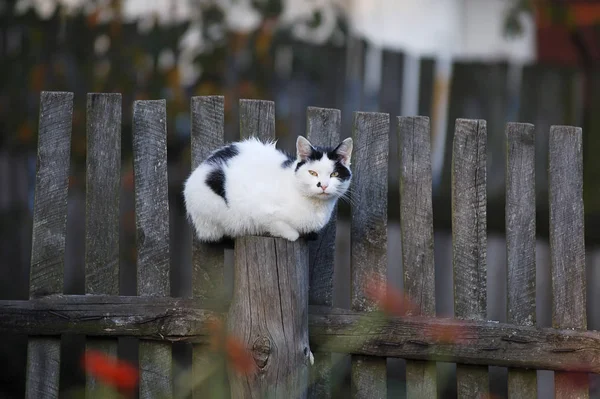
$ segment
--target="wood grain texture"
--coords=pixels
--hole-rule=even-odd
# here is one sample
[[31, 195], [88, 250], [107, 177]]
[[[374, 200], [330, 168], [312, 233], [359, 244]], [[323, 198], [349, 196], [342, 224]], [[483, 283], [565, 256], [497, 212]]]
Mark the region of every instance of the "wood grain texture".
[[[452, 230], [455, 316], [461, 319], [486, 320], [486, 219], [486, 143], [487, 137], [486, 122], [481, 120], [456, 119], [452, 161]], [[463, 367], [457, 364], [457, 380], [458, 396], [468, 398], [488, 395], [489, 385], [487, 367]]]
[[[309, 319], [310, 343], [313, 350], [382, 357], [397, 357], [416, 360], [449, 361], [477, 365], [510, 366], [523, 368], [600, 373], [600, 332], [515, 325], [490, 321], [468, 321], [449, 318], [437, 318], [420, 316], [383, 318], [377, 313], [367, 313], [335, 308], [309, 306]], [[56, 295], [28, 301], [0, 301], [0, 333], [52, 336], [68, 333], [108, 337], [127, 336], [159, 341], [207, 343], [211, 332], [209, 327], [212, 322], [226, 318], [225, 310], [218, 304], [189, 299], [150, 297], [128, 297], [81, 295]]]
[[[191, 161], [192, 170], [199, 166], [214, 151], [224, 145], [224, 96], [199, 96], [192, 98], [191, 107]], [[194, 233], [193, 237], [192, 274], [192, 291], [194, 297], [204, 299], [220, 297], [223, 293], [224, 252], [223, 247], [199, 243]]]
[[[337, 209], [337, 205], [332, 214], [331, 220], [321, 231], [317, 240], [309, 242], [310, 266], [310, 280], [309, 303], [313, 305], [332, 306], [334, 266]], [[335, 147], [340, 143], [341, 119], [341, 114], [340, 110], [312, 107], [307, 108], [307, 127], [306, 138], [315, 146], [324, 146]]]
[[[133, 145], [135, 188], [136, 238], [137, 244], [137, 294], [143, 296], [170, 296], [169, 206], [168, 199], [166, 100], [153, 101], [135, 101], [133, 112]], [[172, 379], [172, 364], [171, 343], [141, 341], [139, 345], [139, 359], [140, 379], [139, 388], [140, 398], [171, 397], [173, 392]]]
[[[337, 205], [329, 222], [319, 233], [317, 240], [309, 242], [309, 305], [332, 306], [334, 270], [334, 262], [336, 233]], [[340, 143], [341, 119], [341, 114], [340, 110], [312, 107], [307, 108], [307, 128], [306, 137], [314, 146], [326, 146], [335, 147]], [[310, 369], [311, 377], [308, 397], [313, 398], [321, 398], [325, 399], [331, 397], [331, 353], [314, 353], [315, 362]]]
[[275, 140], [275, 105], [273, 101], [259, 100], [251, 100], [241, 99], [239, 103], [240, 134], [241, 138], [256, 137], [263, 141]]
[[[418, 308], [417, 314], [425, 316], [435, 316], [435, 277], [433, 243], [432, 177], [431, 164], [430, 123], [428, 117], [397, 117], [400, 160], [400, 219], [402, 250], [402, 263], [404, 267], [404, 291]], [[408, 360], [406, 366], [407, 398], [431, 398], [437, 396], [437, 372], [435, 363]]]
[[98, 295], [54, 295], [30, 301], [0, 301], [0, 333], [37, 334], [41, 336], [58, 335], [65, 333], [104, 337], [128, 336], [154, 340], [199, 342], [203, 344], [208, 333], [207, 328], [211, 321], [219, 320], [225, 310], [216, 304], [197, 300], [165, 297], [110, 296]]
[[86, 218], [85, 279], [86, 293], [117, 295], [119, 291], [119, 201], [121, 154], [121, 94], [93, 93], [87, 96], [87, 147]]
[[[586, 314], [585, 246], [584, 239], [583, 174], [582, 143], [582, 128], [563, 126], [552, 126], [550, 130], [549, 145], [549, 197], [550, 219], [550, 253], [552, 274], [553, 308], [553, 327], [560, 328], [587, 329]], [[589, 398], [589, 385], [587, 377], [568, 373], [555, 373], [555, 395], [556, 399], [567, 398]]]
[[306, 398], [307, 394], [309, 354], [308, 319], [308, 246], [304, 240], [290, 242], [285, 239], [253, 236], [237, 238], [235, 245], [234, 293], [228, 315], [227, 326], [230, 335], [240, 340], [253, 356], [258, 372], [255, 376], [241, 375], [231, 370], [229, 374], [232, 398], [268, 397], [295, 398]]
[[[377, 310], [377, 304], [365, 295], [364, 288], [372, 280], [385, 281], [387, 273], [387, 212], [389, 136], [389, 114], [356, 112], [354, 116], [352, 137], [354, 141], [352, 163], [353, 180], [351, 186], [352, 197], [351, 216], [351, 304], [353, 310], [366, 312]], [[387, 397], [386, 374], [386, 360], [361, 356], [352, 356], [352, 397], [357, 399], [362, 398], [383, 398]]]
[[[73, 93], [65, 92], [42, 92], [40, 98], [38, 148], [33, 216], [32, 244], [30, 278], [30, 297], [34, 298], [39, 296], [62, 293], [66, 234], [68, 185], [73, 107]], [[26, 398], [58, 398], [60, 358], [60, 338], [55, 337], [31, 338], [28, 345], [26, 381]]]
[[[118, 295], [119, 291], [119, 206], [121, 155], [121, 94], [92, 93], [87, 95], [87, 126], [86, 213], [85, 276], [85, 289], [87, 294], [99, 294]], [[110, 356], [117, 356], [117, 340], [88, 338], [85, 349], [101, 351]], [[91, 375], [86, 376], [86, 396], [97, 395], [104, 391], [103, 386]]]
[[[507, 256], [507, 286], [508, 290], [507, 305], [507, 319], [509, 323], [531, 326], [535, 326], [536, 322], [536, 227], [535, 180], [535, 143], [534, 128], [533, 124], [515, 123], [508, 123], [506, 129], [507, 152], [506, 173], [506, 234]], [[510, 369], [508, 376], [508, 392], [510, 398], [521, 399], [537, 397], [537, 375], [535, 370]]]
[[[192, 122], [191, 141], [191, 149], [192, 169], [194, 169], [209, 157], [211, 153], [224, 145], [224, 96], [198, 96], [192, 98], [191, 107]], [[193, 297], [199, 299], [224, 300], [224, 248], [219, 245], [204, 244], [198, 241], [196, 236], [193, 232], [192, 273], [192, 289]], [[222, 379], [218, 381], [213, 377], [209, 383], [195, 388], [193, 392], [193, 398], [201, 398], [209, 396], [217, 389], [228, 391], [226, 384]], [[197, 368], [202, 365], [211, 360], [206, 358], [207, 348], [201, 345], [194, 345], [192, 353], [193, 360], [192, 367], [195, 375], [199, 375], [203, 371]], [[225, 375], [225, 369], [220, 375]], [[220, 384], [215, 389], [215, 384]]]

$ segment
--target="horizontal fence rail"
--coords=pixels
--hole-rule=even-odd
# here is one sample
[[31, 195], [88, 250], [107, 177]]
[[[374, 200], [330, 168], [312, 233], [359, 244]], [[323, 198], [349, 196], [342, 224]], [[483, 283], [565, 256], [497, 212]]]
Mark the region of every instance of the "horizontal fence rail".
[[[207, 368], [216, 370], [213, 378], [190, 388], [192, 398], [209, 397], [213, 392], [231, 393], [232, 397], [272, 394], [302, 398], [331, 398], [334, 391], [336, 365], [332, 352], [350, 354], [352, 398], [385, 398], [388, 394], [387, 357], [406, 359], [406, 391], [408, 397], [434, 397], [440, 389], [435, 362], [457, 363], [456, 385], [459, 398], [489, 395], [489, 366], [508, 367], [508, 391], [511, 398], [537, 397], [537, 370], [554, 370], [556, 398], [589, 398], [588, 373], [600, 374], [600, 331], [587, 331], [583, 194], [582, 130], [574, 126], [552, 126], [549, 133], [549, 195], [553, 328], [536, 328], [536, 288], [535, 126], [524, 123], [506, 124], [506, 168], [507, 324], [487, 320], [487, 121], [457, 118], [453, 138], [451, 172], [452, 267], [454, 280], [454, 318], [436, 317], [430, 121], [427, 117], [396, 117], [376, 112], [353, 113], [350, 212], [350, 310], [333, 308], [336, 214], [314, 241], [290, 243], [274, 237], [245, 237], [236, 239], [234, 254], [234, 298], [225, 298], [225, 248], [191, 241], [191, 298], [170, 298], [170, 229], [167, 157], [167, 104], [165, 100], [136, 101], [133, 108], [133, 153], [138, 296], [119, 296], [119, 230], [122, 103], [121, 94], [88, 93], [86, 120], [87, 147], [85, 241], [85, 295], [63, 295], [63, 282], [73, 93], [45, 92], [41, 93], [29, 300], [0, 300], [0, 333], [28, 335], [26, 394], [28, 398], [59, 398], [61, 334], [80, 334], [86, 336], [86, 348], [117, 355], [117, 337], [139, 338], [139, 397], [170, 397], [180, 389], [172, 352], [173, 342], [188, 344], [192, 375], [203, 374]], [[191, 165], [193, 169], [224, 143], [225, 103], [223, 96], [204, 96], [191, 98]], [[389, 144], [392, 133], [398, 137], [400, 194], [400, 223], [404, 292], [395, 291], [387, 281], [388, 267], [400, 267], [400, 261], [387, 260], [388, 247], [398, 245], [387, 236]], [[275, 102], [243, 99], [239, 103], [239, 138], [276, 139]], [[306, 136], [316, 145], [336, 145], [342, 139], [340, 110], [308, 107]], [[214, 360], [215, 326], [223, 325], [222, 335], [239, 343], [250, 355], [259, 377], [236, 373]], [[104, 391], [95, 376], [87, 376], [85, 391], [90, 396]]]
[[[582, 331], [567, 329], [541, 328], [486, 321], [416, 316], [386, 318], [377, 312], [372, 314], [335, 308], [312, 306], [309, 310], [309, 322], [310, 340], [314, 350], [380, 357], [397, 357], [409, 359], [454, 362], [475, 365], [511, 366], [525, 368], [600, 373], [600, 333], [595, 331]], [[211, 333], [208, 327], [214, 320], [222, 320], [227, 316], [224, 310], [191, 299], [130, 297], [84, 296], [51, 296], [28, 301], [0, 301], [0, 333], [36, 334], [40, 336], [55, 336], [65, 332], [105, 337], [128, 336], [157, 341], [208, 343]], [[448, 339], [446, 331], [453, 331], [452, 339]]]

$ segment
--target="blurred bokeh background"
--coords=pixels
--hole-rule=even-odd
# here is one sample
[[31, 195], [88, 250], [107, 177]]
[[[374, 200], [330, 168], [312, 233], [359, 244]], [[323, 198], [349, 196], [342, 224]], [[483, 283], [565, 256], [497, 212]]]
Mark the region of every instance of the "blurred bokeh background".
[[[399, 221], [397, 132], [394, 121], [397, 115], [423, 115], [431, 117], [435, 239], [437, 313], [453, 315], [451, 258], [450, 167], [455, 118], [486, 118], [488, 131], [488, 319], [506, 321], [506, 262], [504, 233], [505, 123], [511, 120], [536, 124], [537, 246], [537, 325], [551, 326], [551, 283], [549, 274], [547, 168], [548, 129], [553, 124], [566, 124], [584, 127], [584, 184], [588, 281], [588, 328], [600, 329], [600, 162], [594, 157], [600, 150], [600, 2], [570, 0], [0, 0], [0, 299], [27, 299], [38, 119], [40, 92], [46, 89], [75, 92], [64, 293], [83, 294], [86, 141], [85, 116], [87, 92], [118, 92], [123, 94], [120, 294], [135, 295], [135, 233], [131, 141], [132, 104], [135, 99], [167, 99], [168, 147], [171, 222], [172, 296], [190, 295], [190, 234], [181, 197], [182, 182], [190, 172], [190, 98], [197, 95], [225, 95], [226, 141], [239, 137], [237, 107], [239, 98], [275, 100], [278, 145], [291, 151], [296, 136], [305, 132], [307, 105], [342, 109], [342, 137], [350, 136], [353, 111], [382, 111], [391, 115], [389, 194], [389, 278], [397, 287], [402, 285]], [[0, 346], [0, 398], [23, 398], [26, 345], [25, 337], [1, 337]], [[344, 204], [340, 211], [337, 245], [335, 306], [349, 307], [349, 211]], [[84, 342], [82, 337], [64, 336], [61, 385], [63, 392], [85, 381], [77, 363]], [[391, 397], [403, 397], [403, 360], [389, 360]], [[506, 396], [506, 370], [492, 367], [491, 391], [500, 397]], [[552, 373], [540, 372], [540, 397], [552, 398]], [[174, 345], [175, 358], [183, 367], [190, 362], [189, 347]], [[136, 341], [121, 341], [122, 356], [136, 360]], [[453, 379], [439, 390], [441, 397], [454, 397]], [[442, 365], [439, 370], [452, 377], [452, 365]], [[345, 397], [342, 386], [337, 396]]]

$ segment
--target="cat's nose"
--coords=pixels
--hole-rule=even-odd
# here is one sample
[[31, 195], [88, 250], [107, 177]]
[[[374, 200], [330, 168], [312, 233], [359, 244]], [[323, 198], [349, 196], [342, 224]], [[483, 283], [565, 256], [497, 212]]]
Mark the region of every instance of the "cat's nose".
[[321, 186], [320, 186], [324, 192], [327, 188], [328, 186], [328, 185], [321, 184]]

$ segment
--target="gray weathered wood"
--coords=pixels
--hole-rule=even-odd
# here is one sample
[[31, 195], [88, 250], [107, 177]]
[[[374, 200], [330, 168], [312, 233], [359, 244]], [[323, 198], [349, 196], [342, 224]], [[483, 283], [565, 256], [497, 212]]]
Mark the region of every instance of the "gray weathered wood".
[[[431, 166], [430, 123], [428, 117], [398, 117], [399, 150], [400, 158], [400, 219], [402, 250], [402, 263], [404, 267], [404, 291], [418, 309], [418, 314], [425, 316], [435, 316], [435, 277], [433, 245], [432, 177]], [[424, 398], [437, 396], [437, 372], [435, 363], [408, 360], [406, 366], [407, 397]]]
[[[309, 242], [310, 264], [310, 280], [309, 303], [313, 305], [332, 306], [336, 226], [337, 210], [334, 210], [330, 221], [321, 231], [317, 240]], [[340, 143], [341, 113], [338, 109], [329, 109], [313, 107], [307, 107], [307, 139], [315, 146], [335, 147]]]
[[217, 304], [191, 299], [152, 297], [88, 295], [54, 295], [29, 301], [0, 301], [0, 333], [36, 334], [40, 336], [57, 335], [68, 333], [92, 336], [103, 336], [108, 337], [127, 336], [155, 340], [196, 342], [205, 343], [208, 332], [207, 327], [210, 321], [220, 319], [225, 309]]
[[[454, 293], [455, 316], [461, 319], [486, 320], [486, 170], [486, 122], [481, 120], [456, 119], [452, 161], [452, 231], [453, 253]], [[464, 366], [457, 364], [457, 380], [458, 396], [468, 398], [488, 395], [489, 387], [487, 367]]]
[[227, 328], [230, 335], [241, 342], [252, 353], [259, 376], [240, 374], [231, 368], [229, 374], [232, 398], [268, 397], [295, 398], [307, 398], [309, 355], [308, 318], [308, 246], [304, 240], [292, 242], [280, 238], [254, 237], [237, 238], [235, 246], [234, 292], [228, 315]]
[[[30, 280], [30, 297], [62, 293], [66, 231], [68, 185], [73, 107], [73, 93], [65, 92], [42, 92], [40, 98], [38, 149], [34, 204]], [[28, 346], [26, 384], [26, 398], [58, 398], [60, 358], [60, 338], [30, 338]]]
[[[137, 247], [137, 294], [143, 296], [170, 296], [169, 208], [168, 197], [166, 100], [156, 100], [154, 101], [135, 101], [133, 113], [133, 150], [134, 160], [136, 229]], [[139, 347], [140, 382], [139, 386], [140, 398], [170, 397], [173, 391], [172, 382], [172, 365], [171, 344], [141, 341]]]
[[[541, 328], [488, 321], [466, 321], [449, 318], [438, 318], [417, 316], [383, 318], [377, 313], [367, 313], [335, 308], [310, 306], [309, 311], [310, 342], [313, 350], [373, 356], [439, 361], [454, 361], [465, 364], [503, 366], [536, 369], [600, 373], [600, 332], [565, 329]], [[128, 297], [81, 295], [56, 295], [28, 301], [18, 300], [0, 301], [0, 333], [54, 336], [66, 333], [111, 337], [127, 336], [160, 341], [207, 343], [211, 333], [209, 327], [212, 322], [225, 319], [226, 314], [221, 305], [191, 299], [148, 297]]]
[[[202, 163], [214, 151], [224, 145], [224, 96], [219, 96], [192, 97], [191, 108], [191, 162], [192, 170]], [[220, 297], [223, 293], [224, 252], [222, 247], [199, 243], [194, 233], [193, 244], [193, 256], [192, 289], [194, 297], [204, 299]]]
[[[194, 169], [209, 157], [211, 153], [224, 145], [224, 96], [199, 96], [192, 98], [191, 109], [192, 118], [191, 149], [192, 169]], [[192, 275], [192, 290], [194, 298], [201, 299], [223, 299], [224, 292], [224, 250], [222, 246], [200, 243], [193, 232]], [[194, 375], [199, 375], [203, 371], [197, 369], [200, 365], [205, 364], [207, 348], [201, 345], [194, 345], [192, 355], [193, 359], [192, 366]], [[204, 386], [194, 388], [193, 398], [202, 398], [210, 395], [215, 386]], [[222, 390], [226, 390], [225, 381], [219, 380], [220, 385], [225, 386]], [[208, 383], [216, 384], [214, 376]]]
[[[92, 93], [87, 96], [87, 149], [86, 214], [85, 279], [85, 289], [87, 294], [99, 294], [118, 295], [119, 291], [119, 207], [121, 152], [121, 94]], [[87, 339], [86, 348], [102, 351], [111, 356], [117, 356], [117, 339], [101, 340]], [[87, 395], [99, 394], [103, 389], [93, 376], [88, 374], [86, 384]]]
[[273, 101], [259, 100], [251, 100], [241, 99], [239, 105], [240, 134], [241, 138], [256, 137], [263, 141], [275, 140], [275, 105]]
[[[530, 124], [518, 123], [508, 123], [506, 129], [507, 152], [506, 175], [506, 224], [507, 270], [508, 274], [507, 285], [508, 290], [507, 307], [507, 319], [509, 323], [531, 326], [535, 326], [536, 320], [536, 307], [535, 303], [536, 291], [536, 227], [535, 180], [535, 145], [534, 126]], [[508, 390], [510, 398], [519, 399], [533, 398], [537, 397], [537, 379], [535, 370], [528, 370], [510, 369], [508, 376]]]
[[[552, 275], [553, 307], [553, 326], [559, 328], [586, 329], [586, 296], [583, 190], [582, 129], [580, 128], [565, 126], [552, 126], [550, 130], [549, 145], [549, 196], [550, 218], [550, 251]], [[589, 398], [589, 385], [587, 377], [568, 373], [555, 373], [555, 398]]]
[[[309, 305], [332, 306], [336, 228], [337, 210], [337, 205], [332, 214], [331, 220], [319, 233], [317, 240], [309, 242]], [[340, 110], [310, 107], [307, 110], [307, 138], [314, 146], [326, 146], [335, 147], [340, 143], [341, 115]], [[309, 388], [309, 398], [331, 398], [331, 353], [314, 353], [315, 363], [310, 369], [311, 377], [311, 384]]]
[[[354, 116], [352, 136], [354, 141], [352, 159], [353, 180], [351, 186], [351, 238], [352, 242], [351, 257], [352, 274], [351, 279], [351, 302], [353, 310], [366, 312], [377, 310], [377, 304], [365, 295], [364, 288], [371, 280], [386, 281], [387, 261], [387, 199], [389, 127], [389, 114], [356, 112]], [[386, 374], [386, 360], [361, 356], [352, 356], [352, 398], [383, 398], [387, 397]]]

